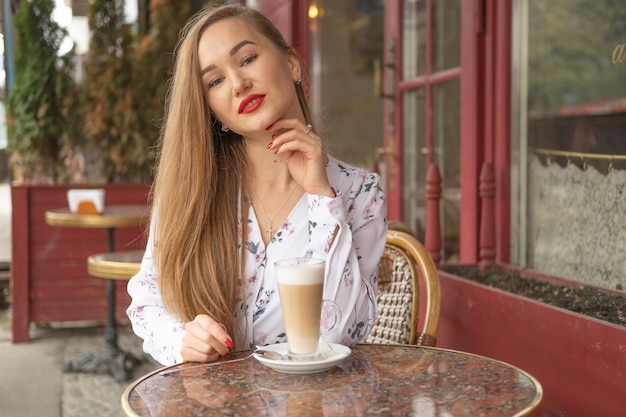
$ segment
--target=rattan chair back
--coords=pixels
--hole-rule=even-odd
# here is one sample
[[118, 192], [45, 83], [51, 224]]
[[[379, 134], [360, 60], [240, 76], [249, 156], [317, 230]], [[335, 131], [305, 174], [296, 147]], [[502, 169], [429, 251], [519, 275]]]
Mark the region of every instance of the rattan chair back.
[[[440, 303], [441, 298], [437, 268], [423, 245], [409, 233], [389, 229], [385, 249], [379, 266], [377, 299], [379, 316], [377, 323], [365, 341], [369, 343], [384, 343], [435, 346], [439, 323]], [[423, 325], [419, 331], [420, 307], [423, 311]], [[420, 290], [425, 293], [420, 304]]]

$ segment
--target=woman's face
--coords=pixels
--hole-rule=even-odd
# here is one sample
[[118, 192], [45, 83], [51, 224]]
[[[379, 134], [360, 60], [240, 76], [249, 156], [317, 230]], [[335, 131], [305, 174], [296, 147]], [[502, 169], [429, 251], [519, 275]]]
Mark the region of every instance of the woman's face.
[[228, 18], [213, 24], [207, 28], [201, 36], [198, 46], [200, 69], [206, 97], [210, 108], [221, 123], [239, 134], [246, 136], [263, 131], [278, 119], [292, 117], [303, 119], [294, 84], [300, 77], [300, 65], [296, 57], [286, 54], [244, 21], [237, 18]]

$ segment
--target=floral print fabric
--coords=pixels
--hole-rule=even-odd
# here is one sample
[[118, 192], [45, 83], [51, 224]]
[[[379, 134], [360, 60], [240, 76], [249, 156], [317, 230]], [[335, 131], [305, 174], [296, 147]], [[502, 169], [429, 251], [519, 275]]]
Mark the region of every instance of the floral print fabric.
[[[240, 238], [242, 227], [247, 227], [247, 242], [239, 242], [241, 248], [246, 251], [245, 288], [234, 312], [240, 334], [233, 335], [240, 350], [256, 346], [286, 342], [273, 263], [280, 259], [308, 256], [326, 259], [324, 298], [334, 301], [341, 309], [341, 319], [335, 329], [322, 337], [325, 341], [351, 345], [362, 341], [369, 333], [377, 318], [376, 294], [377, 288], [377, 267], [384, 248], [387, 228], [384, 195], [378, 175], [348, 165], [329, 156], [327, 171], [329, 180], [336, 193], [335, 198], [306, 194], [302, 197], [266, 247], [263, 242], [260, 228], [251, 204], [247, 221], [240, 220]], [[158, 289], [157, 272], [152, 261], [153, 240], [150, 235], [140, 272], [129, 281], [128, 290], [133, 300], [127, 311], [135, 333], [144, 340], [143, 349], [164, 365], [182, 362], [180, 350], [184, 325], [165, 309]], [[329, 317], [323, 312], [322, 320]]]

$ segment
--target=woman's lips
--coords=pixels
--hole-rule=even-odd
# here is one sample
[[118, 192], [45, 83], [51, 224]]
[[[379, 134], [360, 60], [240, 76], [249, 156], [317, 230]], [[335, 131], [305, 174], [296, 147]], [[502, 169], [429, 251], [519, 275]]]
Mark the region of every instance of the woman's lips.
[[256, 110], [262, 103], [266, 95], [257, 94], [253, 94], [245, 98], [240, 104], [239, 109], [239, 113], [242, 114], [250, 113]]

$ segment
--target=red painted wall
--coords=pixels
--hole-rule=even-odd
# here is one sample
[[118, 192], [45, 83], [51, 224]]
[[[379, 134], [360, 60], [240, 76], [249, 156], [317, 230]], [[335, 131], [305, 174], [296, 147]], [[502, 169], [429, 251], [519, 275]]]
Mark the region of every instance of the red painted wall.
[[626, 330], [622, 327], [574, 313], [542, 303], [472, 282], [439, 270], [442, 297], [440, 323], [436, 346], [474, 353], [507, 362], [528, 372], [538, 380], [544, 389], [543, 407], [547, 415], [575, 417], [602, 416], [622, 416], [626, 407]]

